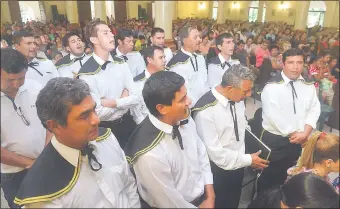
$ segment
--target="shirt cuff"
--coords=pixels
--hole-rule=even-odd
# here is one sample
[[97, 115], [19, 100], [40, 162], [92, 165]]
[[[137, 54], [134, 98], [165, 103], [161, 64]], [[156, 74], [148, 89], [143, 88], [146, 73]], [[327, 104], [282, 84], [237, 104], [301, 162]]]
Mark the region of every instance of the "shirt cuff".
[[213, 175], [211, 171], [207, 171], [209, 172], [205, 172], [204, 175], [204, 185], [214, 184], [213, 183]]
[[242, 156], [241, 159], [243, 166], [244, 167], [246, 167], [251, 166], [252, 162], [252, 158], [250, 154], [246, 154]]

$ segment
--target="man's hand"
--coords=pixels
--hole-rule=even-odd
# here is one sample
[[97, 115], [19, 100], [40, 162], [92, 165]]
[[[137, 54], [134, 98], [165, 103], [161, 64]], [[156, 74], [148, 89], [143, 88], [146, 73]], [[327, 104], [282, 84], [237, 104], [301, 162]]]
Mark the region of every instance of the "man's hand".
[[263, 159], [258, 156], [260, 155], [262, 151], [260, 149], [258, 152], [251, 154], [252, 160], [252, 162], [251, 167], [255, 169], [259, 169], [261, 170], [268, 167], [269, 161]]
[[295, 132], [291, 134], [289, 138], [290, 142], [290, 143], [297, 144], [304, 144], [308, 139], [308, 135], [304, 132]]
[[199, 208], [214, 208], [215, 204], [215, 198], [211, 198], [209, 197], [203, 201], [198, 207]]
[[36, 160], [31, 159], [30, 160], [25, 168], [26, 169], [30, 169], [35, 161]]
[[116, 100], [112, 99], [102, 98], [101, 101], [101, 105], [105, 107], [112, 108], [116, 108], [117, 106]]
[[129, 91], [126, 89], [124, 89], [120, 98], [128, 97], [129, 95]]

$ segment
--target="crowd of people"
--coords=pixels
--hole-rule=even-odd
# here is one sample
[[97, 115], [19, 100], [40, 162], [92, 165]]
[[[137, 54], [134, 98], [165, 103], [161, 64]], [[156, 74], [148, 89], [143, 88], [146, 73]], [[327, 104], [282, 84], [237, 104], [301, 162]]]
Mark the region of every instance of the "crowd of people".
[[[173, 21], [173, 45], [166, 46], [164, 30], [145, 20], [129, 20], [119, 23], [108, 17], [107, 22], [95, 19], [78, 26], [65, 22], [44, 24], [33, 21], [24, 24], [4, 25], [1, 32], [1, 186], [9, 207], [42, 208], [58, 207], [169, 208], [237, 208], [240, 201], [245, 168], [249, 167], [257, 171], [254, 194], [249, 208], [339, 208], [339, 136], [315, 130], [326, 106], [338, 113], [339, 45], [339, 31], [324, 30], [317, 26], [301, 32], [284, 23], [254, 23], [234, 21], [227, 21], [223, 24], [215, 24], [214, 20], [189, 19]], [[245, 118], [246, 100], [252, 95], [261, 99], [261, 107], [256, 112], [252, 121]], [[328, 124], [338, 130], [338, 115], [328, 117]], [[262, 141], [270, 151], [266, 153], [252, 142]], [[330, 173], [337, 173], [337, 178], [331, 178]]]

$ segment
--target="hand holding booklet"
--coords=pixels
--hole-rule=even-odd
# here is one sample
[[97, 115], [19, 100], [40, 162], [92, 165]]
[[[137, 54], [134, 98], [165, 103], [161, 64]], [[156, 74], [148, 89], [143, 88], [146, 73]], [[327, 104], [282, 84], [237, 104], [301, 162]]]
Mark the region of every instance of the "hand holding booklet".
[[246, 128], [245, 139], [245, 144], [247, 152], [248, 153], [250, 154], [255, 153], [260, 150], [262, 151], [259, 157], [265, 160], [268, 160], [270, 156], [271, 152], [271, 149], [265, 144], [253, 133], [251, 131], [249, 128]]

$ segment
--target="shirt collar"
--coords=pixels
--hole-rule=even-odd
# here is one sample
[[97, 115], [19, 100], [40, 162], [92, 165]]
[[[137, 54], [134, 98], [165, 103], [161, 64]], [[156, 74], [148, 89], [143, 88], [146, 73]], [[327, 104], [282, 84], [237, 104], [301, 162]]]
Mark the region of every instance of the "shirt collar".
[[225, 62], [229, 62], [227, 63], [231, 62], [231, 58], [230, 56], [229, 60], [225, 60], [223, 56], [222, 57], [221, 53], [219, 53], [218, 56], [222, 64]]
[[85, 53], [84, 53], [79, 57], [76, 56], [70, 53], [70, 60], [72, 60], [76, 58], [84, 57], [85, 55]]
[[156, 118], [156, 117], [149, 113], [149, 118], [152, 124], [158, 129], [168, 134], [171, 134], [172, 132], [173, 127], [172, 126], [161, 121]]
[[212, 87], [212, 91], [211, 89], [213, 95], [214, 95], [218, 102], [222, 104], [222, 106], [226, 108], [229, 101], [228, 99], [221, 94], [216, 90], [216, 87], [214, 87], [213, 89]]
[[127, 56], [123, 54], [118, 48], [118, 46], [116, 49], [117, 57], [123, 56]]
[[[100, 66], [104, 64], [106, 62], [103, 60], [98, 56], [94, 53], [93, 52], [93, 57], [95, 60]], [[109, 53], [109, 56], [108, 61], [114, 62], [113, 61], [113, 59], [111, 55]]]
[[[288, 85], [291, 80], [285, 75], [283, 71], [281, 71], [281, 75], [285, 83], [285, 85]], [[298, 79], [296, 80], [303, 80], [304, 82], [304, 78], [300, 75]]]
[[146, 68], [145, 73], [145, 78], [148, 79], [151, 75]]
[[78, 163], [80, 152], [81, 151], [73, 148], [71, 148], [61, 143], [57, 140], [56, 139], [54, 135], [51, 141], [51, 142], [54, 147], [62, 157], [75, 167], [79, 166], [78, 165]]
[[193, 54], [193, 53], [188, 52], [183, 49], [185, 48], [181, 48], [181, 50], [182, 52], [190, 57], [194, 57]]

